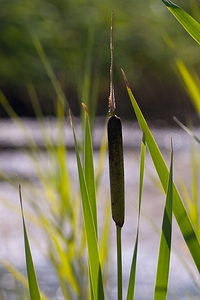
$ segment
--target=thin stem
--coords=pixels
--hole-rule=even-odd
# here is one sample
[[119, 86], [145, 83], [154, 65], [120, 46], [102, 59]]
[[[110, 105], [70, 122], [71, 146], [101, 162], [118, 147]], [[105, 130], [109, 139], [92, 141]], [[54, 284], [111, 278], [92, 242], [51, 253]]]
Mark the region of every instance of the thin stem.
[[117, 226], [116, 225], [117, 233], [117, 265], [118, 281], [118, 300], [122, 300], [122, 261], [121, 244], [121, 228]]

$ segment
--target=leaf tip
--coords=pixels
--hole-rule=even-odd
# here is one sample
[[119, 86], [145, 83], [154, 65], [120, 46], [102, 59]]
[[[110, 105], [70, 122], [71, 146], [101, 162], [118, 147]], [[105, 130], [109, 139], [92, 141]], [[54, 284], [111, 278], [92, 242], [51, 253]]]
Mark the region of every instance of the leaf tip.
[[166, 6], [170, 8], [170, 7], [173, 8], [178, 8], [178, 6], [169, 0], [162, 0], [162, 1]]
[[172, 136], [171, 139], [171, 154], [173, 154], [173, 145]]
[[19, 196], [20, 202], [22, 213], [23, 213], [22, 199], [21, 190], [21, 184], [19, 184]]
[[125, 83], [127, 87], [127, 88], [131, 89], [130, 88], [127, 78], [123, 69], [121, 67], [122, 74], [124, 78]]
[[69, 108], [69, 118], [71, 126], [72, 127], [73, 127], [72, 118], [71, 112]]
[[86, 114], [88, 114], [87, 106], [82, 102], [83, 103], [81, 103], [84, 109]]

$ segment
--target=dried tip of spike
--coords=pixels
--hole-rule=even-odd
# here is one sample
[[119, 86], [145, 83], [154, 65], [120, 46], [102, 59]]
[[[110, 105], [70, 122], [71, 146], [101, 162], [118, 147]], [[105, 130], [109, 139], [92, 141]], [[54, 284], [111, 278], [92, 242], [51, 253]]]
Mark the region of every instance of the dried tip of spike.
[[19, 191], [21, 194], [21, 184], [19, 184]]
[[114, 17], [114, 13], [112, 10], [111, 19], [111, 50], [113, 48], [114, 50], [113, 43], [113, 25]]
[[86, 114], [88, 114], [87, 108], [85, 104], [83, 102], [81, 103], [84, 109]]
[[125, 82], [125, 83], [127, 87], [127, 88], [131, 89], [130, 88], [128, 81], [124, 72], [122, 68], [121, 67], [122, 74], [124, 78]]
[[108, 101], [108, 106], [110, 111], [111, 110], [112, 104], [112, 98], [110, 94]]
[[115, 102], [113, 100], [113, 94], [111, 93], [109, 97], [109, 101], [108, 99], [109, 105], [108, 104], [109, 109], [109, 112], [114, 112], [115, 110]]

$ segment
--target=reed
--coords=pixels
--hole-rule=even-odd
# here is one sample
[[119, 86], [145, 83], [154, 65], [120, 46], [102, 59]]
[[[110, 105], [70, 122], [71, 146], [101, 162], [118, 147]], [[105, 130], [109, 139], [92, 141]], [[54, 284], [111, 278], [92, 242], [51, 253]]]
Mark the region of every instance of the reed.
[[[36, 43], [41, 54], [41, 58], [46, 65], [49, 76], [54, 83], [54, 87], [60, 100], [57, 102], [60, 143], [58, 149], [53, 146], [44, 133], [49, 159], [55, 161], [59, 176], [52, 178], [57, 187], [53, 190], [48, 176], [43, 173], [37, 159], [37, 146], [28, 134], [20, 120], [1, 93], [0, 97], [1, 101], [14, 120], [24, 131], [30, 146], [31, 156], [38, 171], [38, 176], [49, 199], [47, 207], [52, 214], [52, 219], [46, 216], [47, 211], [42, 211], [40, 207], [36, 207], [38, 221], [48, 237], [49, 249], [49, 254], [58, 276], [64, 299], [87, 299], [102, 300], [106, 298], [105, 285], [103, 274], [103, 255], [108, 247], [106, 241], [108, 234], [108, 221], [105, 221], [102, 241], [98, 234], [99, 228], [97, 210], [97, 195], [96, 191], [99, 179], [95, 177], [94, 156], [92, 144], [91, 123], [86, 104], [83, 105], [84, 123], [83, 127], [84, 137], [84, 146], [80, 148], [71, 114], [70, 119], [74, 141], [78, 171], [78, 182], [81, 194], [76, 198], [71, 198], [69, 175], [67, 170], [66, 151], [63, 141], [64, 135], [65, 114], [63, 102], [65, 99], [60, 87], [49, 66], [40, 44]], [[173, 181], [173, 152], [171, 148], [170, 168], [168, 169], [161, 153], [132, 92], [124, 71], [122, 70], [128, 93], [141, 130], [142, 135], [139, 174], [139, 204], [136, 236], [133, 245], [132, 261], [130, 271], [127, 295], [126, 300], [134, 299], [140, 223], [140, 219], [145, 165], [145, 152], [147, 147], [166, 196], [161, 232], [159, 253], [157, 267], [157, 274], [155, 282], [154, 299], [167, 299], [169, 270], [171, 251], [172, 221], [172, 213], [174, 213], [178, 224], [197, 269], [200, 273], [200, 244], [193, 224]], [[113, 81], [113, 19], [112, 17], [111, 36], [111, 55], [109, 113], [109, 118], [107, 122], [109, 160], [112, 216], [116, 226], [118, 283], [118, 300], [123, 300], [122, 259], [122, 250], [123, 246], [121, 240], [122, 228], [124, 224], [124, 176], [122, 130], [120, 118], [115, 115], [116, 104], [115, 103]], [[31, 300], [48, 299], [39, 290], [31, 252], [25, 220], [26, 214], [23, 209], [21, 189], [21, 185], [19, 191], [23, 228], [24, 232], [25, 252], [28, 283], [14, 270], [10, 268], [10, 272], [26, 286], [29, 290]], [[87, 265], [84, 255], [86, 247], [88, 256], [87, 274], [79, 273], [82, 267], [74, 267], [78, 260], [83, 260], [83, 264]], [[65, 219], [73, 232], [70, 238], [64, 235], [63, 230]], [[169, 1], [163, 1], [172, 10], [177, 9], [180, 14], [181, 10]], [[80, 214], [80, 202], [82, 207], [83, 223], [79, 224]], [[55, 207], [56, 193], [59, 193], [60, 200]], [[105, 145], [103, 141], [102, 146], [102, 158], [105, 153]], [[84, 149], [84, 161], [81, 160], [82, 148]], [[84, 276], [88, 278], [84, 286], [82, 282]], [[196, 182], [193, 190], [196, 198]], [[34, 89], [30, 88], [31, 94], [35, 95]], [[88, 292], [82, 293], [83, 288]], [[188, 24], [192, 19], [188, 18]]]
[[111, 35], [110, 42], [111, 56], [110, 79], [110, 85], [109, 108], [109, 114], [110, 116], [107, 123], [108, 148], [109, 158], [110, 189], [111, 195], [111, 205], [112, 217], [116, 225], [117, 252], [117, 256], [118, 290], [118, 300], [122, 300], [122, 261], [121, 238], [121, 229], [124, 223], [124, 164], [123, 153], [122, 130], [121, 121], [119, 117], [115, 115], [115, 111], [116, 107], [115, 100], [113, 80], [113, 56], [114, 52], [113, 37], [113, 14], [112, 12], [111, 29]]

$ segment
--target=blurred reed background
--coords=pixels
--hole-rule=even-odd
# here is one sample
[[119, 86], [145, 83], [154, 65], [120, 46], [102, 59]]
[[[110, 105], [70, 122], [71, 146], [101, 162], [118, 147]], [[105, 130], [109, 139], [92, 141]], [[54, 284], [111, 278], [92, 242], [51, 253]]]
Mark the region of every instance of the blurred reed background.
[[[115, 23], [114, 42], [115, 46], [114, 69], [114, 75], [116, 95], [119, 99], [127, 99], [127, 101], [118, 101], [118, 107], [122, 116], [131, 117], [131, 106], [126, 95], [121, 74], [120, 67], [124, 68], [130, 81], [134, 83], [134, 93], [140, 99], [140, 105], [147, 119], [155, 120], [160, 119], [166, 120], [168, 125], [173, 123], [171, 116], [174, 114], [183, 121], [186, 114], [194, 117], [194, 111], [183, 88], [174, 65], [174, 59], [178, 56], [186, 65], [199, 69], [200, 59], [198, 45], [187, 36], [184, 30], [169, 13], [161, 1], [152, 0], [142, 1], [127, 0], [123, 1], [65, 0], [38, 0], [34, 1], [20, 0], [7, 1], [2, 0], [0, 4], [0, 64], [0, 87], [17, 113], [22, 116], [34, 116], [27, 90], [28, 84], [33, 84], [38, 94], [44, 115], [55, 115], [55, 91], [49, 81], [47, 73], [35, 48], [32, 38], [32, 31], [39, 38], [50, 63], [67, 97], [74, 114], [79, 114], [80, 110], [79, 101], [90, 101], [98, 115], [105, 115], [107, 111], [107, 100], [109, 88], [109, 75], [110, 57], [109, 40], [110, 14], [113, 9], [115, 17]], [[198, 1], [194, 0], [175, 1], [191, 14], [198, 20], [200, 19]], [[5, 118], [6, 114], [1, 108], [0, 116]], [[168, 36], [172, 40], [169, 44]], [[93, 104], [97, 100], [97, 107]], [[91, 82], [88, 78], [92, 78]]]

